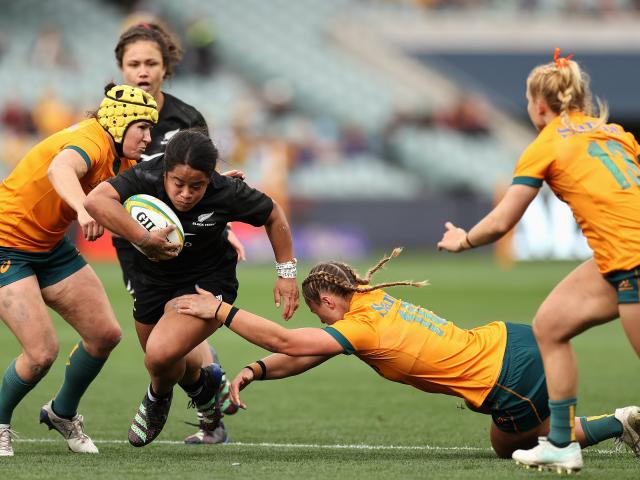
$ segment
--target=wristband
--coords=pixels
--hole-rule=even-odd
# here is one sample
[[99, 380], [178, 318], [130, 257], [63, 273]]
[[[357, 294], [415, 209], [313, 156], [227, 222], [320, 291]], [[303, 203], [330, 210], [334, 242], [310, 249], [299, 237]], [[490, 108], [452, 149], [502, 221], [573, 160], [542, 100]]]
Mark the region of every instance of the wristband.
[[237, 313], [238, 313], [239, 309], [233, 306], [232, 306], [224, 322], [224, 325], [229, 328], [233, 319]]
[[266, 377], [267, 371], [266, 366], [262, 360], [257, 360], [256, 363], [259, 364], [262, 370], [262, 373], [259, 379], [260, 380], [264, 380]]
[[[255, 364], [250, 364], [244, 367], [245, 368], [251, 370], [254, 378], [254, 380], [258, 380], [257, 379], [256, 371], [253, 366]], [[256, 363], [255, 361], [254, 363]]]
[[218, 327], [222, 326], [222, 325], [233, 307], [232, 305], [228, 304], [222, 301], [216, 310], [216, 315], [214, 320], [218, 322]]
[[288, 279], [295, 279], [297, 276], [297, 259], [294, 258], [293, 260], [285, 262], [280, 263], [276, 261], [275, 264], [277, 275], [278, 277]]
[[[264, 380], [266, 377], [266, 367], [263, 361], [262, 360], [258, 360], [244, 367], [251, 370], [253, 374], [254, 378], [254, 380]], [[261, 374], [258, 376], [254, 367], [255, 364], [261, 368]]]
[[220, 300], [219, 304], [215, 311], [213, 319], [216, 320], [217, 320], [217, 318], [218, 314], [223, 302], [224, 301]]
[[469, 239], [469, 233], [467, 233], [465, 239], [470, 248], [471, 249], [475, 248], [475, 245], [472, 244]]

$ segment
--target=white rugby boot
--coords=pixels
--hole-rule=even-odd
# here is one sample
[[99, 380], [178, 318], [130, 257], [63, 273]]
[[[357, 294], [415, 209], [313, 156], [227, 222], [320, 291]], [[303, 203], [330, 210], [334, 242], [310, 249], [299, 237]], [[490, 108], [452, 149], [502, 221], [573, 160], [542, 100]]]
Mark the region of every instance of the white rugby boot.
[[14, 454], [12, 446], [12, 440], [17, 437], [16, 433], [12, 430], [9, 424], [0, 424], [0, 456], [13, 456]]
[[52, 407], [53, 399], [41, 408], [40, 415], [40, 422], [45, 424], [51, 429], [57, 430], [67, 441], [70, 450], [76, 453], [89, 453], [96, 454], [100, 452], [89, 437], [84, 432], [83, 415], [76, 414], [71, 420], [62, 418], [55, 414]]
[[628, 406], [615, 410], [615, 418], [621, 422], [623, 427], [623, 432], [621, 436], [616, 439], [616, 444], [621, 446], [624, 443], [633, 451], [636, 456], [640, 457], [640, 407], [636, 406]]
[[522, 465], [526, 468], [533, 468], [540, 471], [545, 470], [552, 470], [561, 473], [570, 473], [577, 472], [582, 469], [583, 465], [581, 450], [580, 446], [578, 442], [573, 442], [563, 448], [557, 447], [548, 441], [546, 437], [539, 437], [539, 444], [534, 448], [527, 450], [517, 450], [513, 452], [512, 457], [518, 464]]

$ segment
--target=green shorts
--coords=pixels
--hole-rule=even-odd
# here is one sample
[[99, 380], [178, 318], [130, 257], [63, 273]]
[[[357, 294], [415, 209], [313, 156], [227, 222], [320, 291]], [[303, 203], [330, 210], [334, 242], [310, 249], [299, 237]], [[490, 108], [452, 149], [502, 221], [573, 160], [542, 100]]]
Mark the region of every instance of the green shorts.
[[490, 410], [494, 423], [498, 429], [510, 433], [518, 433], [530, 430], [541, 424], [550, 414], [548, 403], [548, 394], [541, 356], [530, 325], [506, 323], [507, 331], [507, 343], [503, 359], [502, 369], [496, 384], [487, 397], [481, 408]]
[[66, 237], [51, 250], [47, 252], [32, 252], [6, 247], [0, 247], [0, 287], [10, 284], [27, 277], [35, 275], [41, 289], [52, 285], [68, 277], [86, 265], [85, 261], [69, 240]]
[[605, 275], [605, 279], [616, 289], [618, 301], [618, 304], [629, 303], [636, 303], [640, 302], [638, 286], [638, 280], [640, 276], [640, 267], [630, 270], [618, 270]]

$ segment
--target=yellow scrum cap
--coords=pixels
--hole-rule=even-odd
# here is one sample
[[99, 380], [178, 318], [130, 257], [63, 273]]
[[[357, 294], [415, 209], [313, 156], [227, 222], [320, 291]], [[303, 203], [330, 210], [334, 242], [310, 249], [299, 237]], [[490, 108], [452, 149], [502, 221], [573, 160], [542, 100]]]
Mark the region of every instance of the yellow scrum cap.
[[97, 118], [100, 124], [113, 138], [116, 144], [121, 144], [126, 130], [131, 123], [138, 121], [147, 121], [151, 123], [156, 124], [158, 120], [158, 115], [157, 104], [152, 95], [139, 88], [126, 85], [116, 85], [107, 91], [104, 98], [101, 103], [97, 112]]

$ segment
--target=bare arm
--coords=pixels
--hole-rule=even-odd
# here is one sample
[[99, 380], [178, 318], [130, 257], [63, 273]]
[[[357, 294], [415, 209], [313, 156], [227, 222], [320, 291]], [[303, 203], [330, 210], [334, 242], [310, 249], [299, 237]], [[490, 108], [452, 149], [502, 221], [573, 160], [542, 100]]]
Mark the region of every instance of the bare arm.
[[85, 176], [90, 169], [81, 155], [76, 151], [69, 149], [63, 149], [52, 161], [48, 170], [48, 176], [51, 183], [58, 194], [77, 214], [77, 220], [82, 229], [85, 239], [93, 241], [100, 237], [104, 232], [103, 226], [93, 218], [85, 209], [83, 205], [86, 196], [79, 180]]
[[113, 186], [107, 182], [102, 182], [87, 196], [84, 205], [88, 212], [109, 230], [142, 248], [149, 258], [168, 256], [173, 257], [177, 255], [175, 251], [176, 246], [166, 239], [166, 235], [176, 227], [172, 226], [149, 232], [135, 221], [122, 206], [120, 196]]
[[450, 222], [445, 223], [446, 231], [442, 239], [437, 245], [438, 249], [457, 253], [464, 250], [492, 243], [502, 237], [516, 225], [523, 215], [529, 205], [538, 193], [539, 189], [524, 185], [510, 185], [504, 197], [491, 212], [467, 232], [463, 229], [456, 226]]
[[[284, 211], [274, 200], [273, 205], [273, 209], [265, 225], [265, 229], [273, 249], [276, 261], [280, 263], [294, 260], [291, 232]], [[295, 279], [284, 278], [278, 277], [274, 290], [274, 300], [277, 308], [279, 307], [282, 299], [284, 301], [283, 310], [283, 317], [286, 321], [291, 318], [299, 305], [299, 290]]]
[[297, 375], [317, 366], [332, 357], [332, 355], [322, 356], [313, 356], [293, 357], [282, 354], [273, 354], [266, 357], [261, 360], [265, 368], [264, 371], [257, 361], [244, 368], [239, 372], [231, 383], [230, 392], [230, 398], [232, 402], [242, 408], [246, 408], [246, 405], [240, 400], [239, 392], [245, 388], [254, 380], [279, 379]]
[[[240, 309], [229, 326], [230, 329], [250, 342], [272, 352], [283, 353], [292, 356], [333, 355], [344, 352], [343, 348], [335, 338], [321, 328], [309, 328], [287, 329], [267, 319]], [[205, 319], [216, 319], [220, 324], [224, 322], [232, 306], [218, 300], [209, 292], [197, 287], [197, 294], [183, 296], [176, 299], [174, 303], [178, 313], [196, 316]]]

